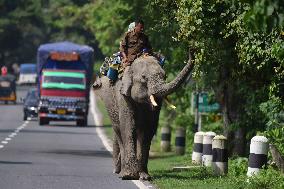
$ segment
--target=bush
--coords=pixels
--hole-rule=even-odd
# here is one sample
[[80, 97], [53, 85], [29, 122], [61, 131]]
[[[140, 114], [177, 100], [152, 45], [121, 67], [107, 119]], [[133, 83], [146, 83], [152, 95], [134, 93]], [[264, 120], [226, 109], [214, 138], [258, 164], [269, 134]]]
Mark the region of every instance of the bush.
[[229, 163], [229, 167], [230, 173], [232, 176], [236, 176], [237, 177], [243, 175], [245, 175], [247, 171], [248, 167], [248, 159], [246, 158], [236, 158], [238, 159], [230, 160]]
[[280, 172], [275, 170], [270, 167], [271, 168], [269, 168], [265, 170], [261, 170], [259, 174], [248, 178], [248, 182], [246, 188], [251, 189], [283, 189], [284, 187], [284, 176], [280, 174]]

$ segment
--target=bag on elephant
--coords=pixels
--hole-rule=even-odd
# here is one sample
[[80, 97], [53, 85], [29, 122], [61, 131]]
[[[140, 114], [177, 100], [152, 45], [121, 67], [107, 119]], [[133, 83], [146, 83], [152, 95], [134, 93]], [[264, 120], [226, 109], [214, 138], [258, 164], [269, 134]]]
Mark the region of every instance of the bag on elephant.
[[110, 80], [115, 81], [117, 80], [121, 63], [122, 62], [121, 57], [121, 55], [119, 51], [118, 53], [112, 54], [114, 55], [110, 57], [106, 57], [104, 62], [100, 68], [100, 73], [103, 75], [107, 76]]

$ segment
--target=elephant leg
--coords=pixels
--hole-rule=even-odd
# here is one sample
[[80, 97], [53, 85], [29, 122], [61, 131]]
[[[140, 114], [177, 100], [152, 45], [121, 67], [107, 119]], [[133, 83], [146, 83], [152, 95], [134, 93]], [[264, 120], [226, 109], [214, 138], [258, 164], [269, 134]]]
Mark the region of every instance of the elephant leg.
[[121, 157], [119, 143], [117, 134], [114, 131], [113, 142], [113, 159], [114, 169], [113, 173], [119, 174], [121, 170]]
[[141, 140], [140, 145], [142, 157], [140, 160], [139, 164], [141, 165], [139, 174], [141, 180], [151, 180], [151, 176], [148, 173], [148, 165], [149, 153], [152, 140], [152, 139], [156, 132], [158, 124], [159, 112], [159, 110], [157, 110], [153, 112], [151, 111], [146, 114], [147, 111], [143, 111], [144, 118], [144, 120], [146, 115], [148, 119], [145, 120], [143, 126], [142, 124], [139, 128], [144, 131], [140, 132], [141, 136], [139, 136], [140, 140]]
[[122, 142], [121, 155], [122, 164], [121, 171], [120, 176], [121, 174], [122, 179], [138, 179], [139, 177], [138, 171], [138, 167], [136, 155], [136, 132], [134, 116], [134, 112], [132, 106], [132, 105], [123, 95], [119, 100], [119, 113], [120, 127]]
[[143, 139], [144, 133], [143, 129], [142, 129], [138, 127], [137, 130], [137, 142], [136, 149], [137, 147], [137, 152], [136, 156], [137, 154], [138, 166], [139, 172], [142, 171], [142, 165], [143, 153], [142, 148], [143, 150], [143, 141], [144, 143]]
[[148, 175], [147, 165], [148, 161], [149, 153], [150, 146], [145, 139], [145, 132], [143, 128], [137, 131], [137, 156], [139, 167], [139, 179], [144, 180], [150, 180], [151, 178], [149, 174]]

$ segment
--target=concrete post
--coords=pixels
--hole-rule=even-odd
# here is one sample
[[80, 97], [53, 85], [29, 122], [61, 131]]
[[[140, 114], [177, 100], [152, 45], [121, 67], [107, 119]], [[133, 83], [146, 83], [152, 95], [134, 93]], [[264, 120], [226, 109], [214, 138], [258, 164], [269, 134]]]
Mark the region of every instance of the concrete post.
[[212, 166], [214, 174], [219, 176], [220, 175], [224, 175], [228, 173], [228, 157], [227, 142], [227, 138], [222, 135], [218, 135], [214, 137], [212, 141], [212, 153], [213, 157], [212, 162]]
[[176, 151], [175, 149], [177, 155], [184, 155], [185, 151], [185, 138], [186, 130], [184, 128], [180, 127], [176, 129], [176, 133], [175, 144]]
[[171, 132], [171, 128], [169, 127], [162, 127], [161, 130], [161, 150], [164, 152], [169, 152], [170, 150]]
[[251, 139], [250, 149], [249, 162], [247, 176], [252, 176], [258, 174], [261, 168], [267, 164], [267, 158], [269, 143], [268, 145], [268, 140], [266, 137], [262, 136], [256, 136]]
[[205, 166], [210, 167], [212, 164], [212, 140], [216, 135], [216, 133], [212, 132], [206, 132], [204, 136], [203, 137], [203, 147], [202, 164]]
[[202, 158], [203, 142], [203, 137], [205, 133], [200, 131], [201, 132], [196, 132], [194, 138], [194, 143], [192, 157], [192, 163], [197, 164], [202, 164]]

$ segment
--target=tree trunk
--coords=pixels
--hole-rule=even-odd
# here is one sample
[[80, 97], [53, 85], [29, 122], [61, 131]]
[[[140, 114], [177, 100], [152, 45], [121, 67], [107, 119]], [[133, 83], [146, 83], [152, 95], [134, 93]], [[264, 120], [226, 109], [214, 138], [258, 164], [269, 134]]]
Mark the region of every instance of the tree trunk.
[[245, 139], [246, 132], [244, 128], [238, 128], [234, 133], [233, 149], [232, 152], [233, 155], [244, 156], [245, 156], [246, 148], [246, 137]]
[[269, 146], [271, 154], [272, 154], [272, 158], [275, 163], [282, 173], [284, 173], [284, 158], [279, 152], [275, 145], [271, 144]]
[[228, 140], [228, 144], [229, 154], [231, 155], [244, 156], [245, 154], [246, 145], [245, 134], [246, 133], [244, 128], [239, 128], [235, 131], [231, 126], [232, 124], [237, 122], [239, 117], [240, 112], [237, 110], [244, 109], [239, 107], [242, 106], [241, 100], [242, 101], [241, 97], [237, 95], [235, 91], [235, 87], [233, 82], [230, 83], [230, 77], [229, 68], [226, 68], [226, 66], [223, 66], [221, 72], [219, 88], [215, 89], [218, 102], [220, 103], [222, 109], [223, 119], [223, 131], [224, 136], [226, 136]]

